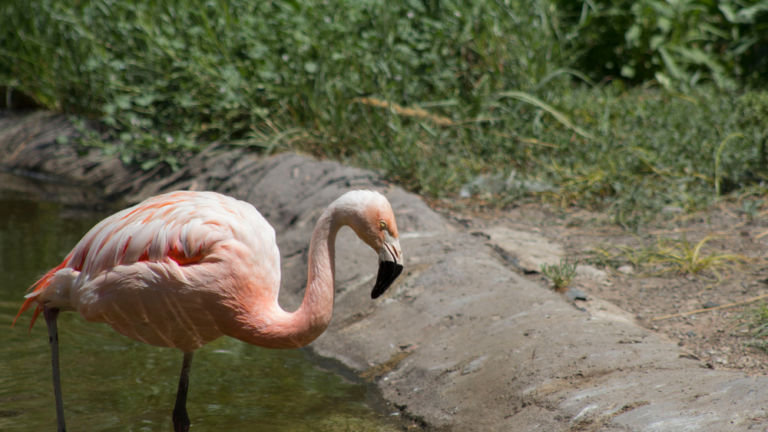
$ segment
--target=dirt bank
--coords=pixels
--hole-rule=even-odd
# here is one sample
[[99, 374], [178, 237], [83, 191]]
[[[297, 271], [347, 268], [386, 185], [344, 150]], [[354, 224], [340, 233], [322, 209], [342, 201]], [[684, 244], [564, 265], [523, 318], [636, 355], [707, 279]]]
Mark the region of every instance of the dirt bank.
[[608, 431], [765, 430], [768, 425], [768, 378], [733, 371], [706, 369], [675, 343], [636, 324], [633, 315], [595, 297], [578, 308], [543, 285], [518, 273], [514, 264], [536, 256], [542, 245], [535, 243], [514, 244], [527, 235], [493, 223], [468, 230], [446, 220], [413, 195], [385, 183], [373, 173], [291, 154], [259, 158], [245, 153], [213, 149], [199, 155], [176, 173], [141, 173], [94, 152], [80, 155], [55, 139], [60, 134], [74, 132], [62, 117], [44, 113], [0, 115], [0, 167], [36, 173], [87, 185], [111, 199], [133, 202], [155, 193], [178, 188], [209, 189], [230, 194], [255, 204], [275, 226], [284, 260], [282, 302], [287, 307], [296, 306], [305, 280], [307, 240], [318, 213], [339, 194], [351, 188], [376, 188], [387, 194], [396, 211], [406, 263], [404, 275], [382, 299], [371, 301], [368, 294], [373, 283], [376, 257], [344, 230], [338, 240], [336, 309], [330, 329], [310, 347], [319, 355], [338, 359], [350, 368], [374, 380], [386, 399], [408, 416], [435, 430], [465, 431], [602, 430]]

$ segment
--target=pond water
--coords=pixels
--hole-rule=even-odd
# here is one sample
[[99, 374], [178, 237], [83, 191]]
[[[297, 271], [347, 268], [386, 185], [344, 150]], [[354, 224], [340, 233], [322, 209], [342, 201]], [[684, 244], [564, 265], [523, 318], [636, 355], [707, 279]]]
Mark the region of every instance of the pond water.
[[[224, 337], [197, 351], [192, 366], [188, 408], [192, 422], [192, 431], [366, 431], [387, 432], [400, 430], [395, 422], [371, 407], [380, 402], [372, 387], [345, 379], [335, 373], [320, 370], [307, 352], [300, 350], [269, 350], [255, 347]], [[28, 286], [49, 268], [55, 266], [89, 228], [107, 214], [31, 198], [27, 187], [8, 190], [5, 186], [29, 181], [2, 174], [0, 180], [0, 307], [0, 432], [54, 430], [55, 423], [47, 332], [42, 315], [31, 332], [27, 330], [31, 314], [25, 314], [14, 328], [10, 326]], [[75, 313], [63, 313], [59, 319], [63, 396], [68, 429], [75, 431], [168, 431], [182, 356], [177, 350], [147, 346], [122, 336], [102, 324], [87, 323]]]

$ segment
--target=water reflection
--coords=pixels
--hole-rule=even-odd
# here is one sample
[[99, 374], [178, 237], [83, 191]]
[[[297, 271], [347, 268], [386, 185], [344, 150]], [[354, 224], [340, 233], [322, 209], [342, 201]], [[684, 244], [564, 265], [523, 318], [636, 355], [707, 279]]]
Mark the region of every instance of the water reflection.
[[[208, 431], [396, 431], [398, 427], [371, 409], [368, 403], [374, 398], [366, 386], [345, 381], [337, 375], [319, 370], [311, 363], [306, 353], [298, 350], [276, 351], [257, 348], [228, 338], [222, 338], [198, 351], [193, 362], [188, 407], [195, 432]], [[3, 282], [0, 286], [0, 339], [0, 431], [52, 430], [55, 423], [47, 335], [42, 318], [28, 334], [29, 313], [13, 329], [8, 326], [16, 314], [26, 287], [46, 270], [57, 264], [86, 231], [106, 214], [73, 209], [52, 202], [30, 200], [28, 187], [0, 190], [0, 272]], [[63, 390], [68, 426], [71, 430], [92, 431], [166, 431], [170, 429], [170, 417], [182, 355], [175, 350], [147, 346], [119, 335], [105, 325], [88, 323], [72, 312], [60, 315], [60, 332]], [[0, 187], [22, 181], [4, 175], [0, 180]]]

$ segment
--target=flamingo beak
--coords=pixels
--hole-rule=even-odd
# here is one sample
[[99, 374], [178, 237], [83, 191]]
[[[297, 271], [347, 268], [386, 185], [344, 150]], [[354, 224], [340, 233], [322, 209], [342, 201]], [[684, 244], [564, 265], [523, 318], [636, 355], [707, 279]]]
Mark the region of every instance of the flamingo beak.
[[388, 289], [403, 270], [402, 257], [402, 253], [400, 249], [399, 240], [387, 234], [384, 244], [381, 249], [379, 255], [379, 268], [376, 282], [370, 296], [375, 299], [381, 295]]

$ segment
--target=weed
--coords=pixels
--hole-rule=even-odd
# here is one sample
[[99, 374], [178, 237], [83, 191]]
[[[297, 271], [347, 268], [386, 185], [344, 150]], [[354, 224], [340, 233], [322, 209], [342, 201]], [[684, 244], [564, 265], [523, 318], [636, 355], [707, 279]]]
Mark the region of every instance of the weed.
[[561, 259], [559, 263], [550, 265], [548, 264], [542, 264], [541, 269], [541, 273], [546, 277], [552, 281], [555, 289], [559, 292], [563, 292], [569, 287], [576, 275], [577, 263], [570, 263], [567, 258], [565, 260]]
[[588, 139], [594, 139], [594, 136], [573, 123], [567, 116], [533, 95], [524, 92], [512, 90], [514, 91], [506, 91], [498, 93], [497, 97], [502, 98], [507, 97], [515, 99], [534, 106], [548, 113], [564, 126], [581, 136]]
[[660, 238], [653, 244], [648, 246], [634, 247], [621, 246], [614, 248], [616, 252], [603, 248], [594, 249], [593, 254], [596, 261], [608, 264], [617, 267], [625, 262], [630, 263], [635, 269], [645, 269], [652, 273], [675, 273], [685, 275], [712, 275], [718, 280], [722, 279], [722, 272], [733, 268], [748, 261], [748, 258], [740, 254], [715, 252], [705, 253], [704, 248], [707, 243], [715, 237], [707, 236], [693, 245], [686, 239], [668, 239]]
[[747, 315], [747, 325], [749, 333], [752, 338], [747, 344], [747, 345], [761, 350], [766, 353], [768, 353], [768, 304], [764, 303], [752, 309]]
[[741, 201], [741, 212], [745, 217], [747, 223], [753, 223], [763, 207], [765, 203], [763, 199], [745, 199]]
[[600, 266], [616, 269], [627, 264], [631, 265], [633, 269], [642, 269], [650, 262], [651, 250], [647, 248], [638, 248], [620, 245], [609, 248], [607, 247], [597, 247], [590, 251], [590, 262]]
[[707, 236], [693, 245], [684, 238], [680, 240], [660, 240], [657, 249], [651, 256], [650, 263], [661, 265], [665, 271], [669, 271], [681, 274], [697, 275], [706, 272], [713, 274], [717, 279], [721, 279], [721, 271], [732, 268], [736, 265], [747, 261], [746, 257], [739, 254], [714, 252], [707, 254], [703, 253], [704, 245], [714, 237]]
[[728, 141], [735, 138], [743, 138], [743, 135], [739, 133], [732, 133], [722, 140], [715, 153], [714, 168], [714, 177], [715, 197], [719, 197], [721, 194], [721, 186], [722, 176], [720, 167], [721, 163], [722, 154]]

